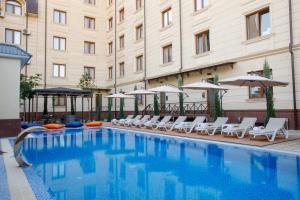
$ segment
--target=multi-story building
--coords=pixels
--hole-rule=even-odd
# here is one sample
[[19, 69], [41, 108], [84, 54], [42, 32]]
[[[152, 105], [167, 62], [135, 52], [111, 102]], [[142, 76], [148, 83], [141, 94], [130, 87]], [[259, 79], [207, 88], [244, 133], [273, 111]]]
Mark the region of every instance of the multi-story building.
[[[24, 71], [28, 74], [39, 73], [44, 77], [41, 86], [52, 87], [76, 87], [82, 74], [87, 72], [93, 77], [100, 91], [111, 91], [111, 93], [122, 91], [131, 91], [136, 86], [140, 88], [150, 88], [163, 84], [177, 85], [179, 76], [183, 79], [184, 84], [202, 80], [211, 80], [216, 74], [221, 79], [251, 73], [262, 73], [263, 65], [266, 60], [270, 64], [273, 79], [290, 83], [287, 87], [274, 87], [274, 100], [277, 116], [289, 117], [289, 125], [294, 128], [298, 120], [299, 106], [299, 91], [300, 83], [298, 78], [300, 74], [300, 3], [296, 0], [238, 0], [234, 1], [200, 0], [159, 0], [155, 1], [135, 0], [76, 0], [76, 2], [47, 0], [43, 1], [32, 0], [8, 1], [1, 0], [0, 41], [19, 45], [32, 54], [33, 58]], [[266, 104], [263, 88], [227, 87], [231, 89], [223, 96], [223, 107], [226, 113], [233, 121], [239, 116], [258, 116], [262, 121]], [[212, 93], [203, 91], [187, 91], [189, 95], [185, 97], [185, 102], [198, 102], [197, 106], [210, 111], [212, 104]], [[161, 94], [160, 99], [161, 103], [171, 104], [178, 102], [178, 96], [174, 94]], [[146, 98], [140, 97], [140, 110], [152, 102], [152, 96]], [[126, 110], [133, 110], [132, 101], [126, 99]]]

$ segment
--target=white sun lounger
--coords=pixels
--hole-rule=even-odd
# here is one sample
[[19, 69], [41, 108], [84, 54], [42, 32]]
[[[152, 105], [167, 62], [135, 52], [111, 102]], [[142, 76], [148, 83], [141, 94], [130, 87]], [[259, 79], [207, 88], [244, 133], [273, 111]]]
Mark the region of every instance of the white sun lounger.
[[231, 135], [231, 136], [235, 135], [239, 138], [244, 138], [245, 134], [249, 132], [254, 127], [257, 120], [257, 118], [255, 118], [245, 117], [240, 124], [224, 124], [222, 128], [221, 134], [226, 133], [227, 135]]
[[283, 134], [287, 140], [288, 136], [288, 130], [284, 128], [287, 121], [287, 119], [285, 118], [270, 118], [268, 123], [266, 127], [254, 127], [252, 131], [249, 132], [249, 133], [255, 140], [256, 136], [266, 136], [269, 142], [270, 141], [274, 141], [278, 133], [279, 134]]
[[195, 121], [189, 122], [182, 122], [174, 127], [174, 129], [178, 131], [179, 132], [191, 133], [197, 125], [204, 122], [206, 118], [207, 117], [202, 116], [198, 116], [193, 120]]
[[140, 125], [145, 123], [146, 122], [150, 119], [150, 115], [144, 115], [140, 120], [136, 120], [133, 122], [132, 123], [133, 126], [140, 126]]
[[111, 125], [119, 125], [117, 124], [122, 123], [126, 121], [124, 120], [128, 120], [133, 118], [133, 115], [128, 115], [125, 119], [121, 119], [117, 120], [118, 119], [112, 119], [111, 121]]
[[158, 121], [160, 117], [161, 116], [156, 116], [158, 115], [154, 116], [151, 118], [151, 119], [144, 122], [140, 122], [136, 124], [137, 127], [141, 127], [146, 126], [144, 125], [150, 123], [150, 124], [158, 122]]
[[223, 125], [228, 121], [228, 117], [218, 117], [215, 122], [211, 123], [202, 123], [198, 125], [195, 129], [197, 132], [198, 133], [204, 134], [213, 135], [217, 132], [215, 131], [221, 130]]
[[151, 121], [146, 122], [144, 125], [146, 128], [153, 128], [157, 129], [157, 125], [162, 122], [165, 123], [169, 122], [171, 120], [171, 116], [164, 116], [164, 118], [160, 121], [151, 122]]
[[187, 117], [185, 116], [179, 116], [174, 122], [170, 122], [164, 123], [165, 122], [160, 122], [157, 126], [158, 129], [162, 129], [168, 131], [172, 131], [176, 125], [180, 124], [180, 123], [185, 121]]
[[142, 115], [137, 115], [137, 116], [131, 119], [126, 120], [123, 122], [124, 123], [120, 125], [128, 126], [133, 123], [133, 122], [142, 118]]

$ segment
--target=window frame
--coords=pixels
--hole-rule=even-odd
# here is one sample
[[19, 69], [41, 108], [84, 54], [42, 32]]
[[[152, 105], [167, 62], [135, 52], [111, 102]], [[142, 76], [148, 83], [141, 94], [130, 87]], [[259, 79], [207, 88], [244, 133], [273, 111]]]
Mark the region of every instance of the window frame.
[[[10, 44], [17, 45], [21, 45], [22, 43], [22, 32], [18, 30], [7, 28], [5, 28], [5, 43]], [[8, 39], [7, 35], [7, 31], [12, 31], [12, 40], [11, 44], [10, 42], [7, 42], [7, 37]], [[15, 34], [17, 31], [20, 35], [20, 39], [19, 43], [16, 43], [15, 40]]]
[[136, 26], [136, 41], [142, 40], [143, 38], [143, 30], [144, 32], [143, 28], [143, 24], [139, 24], [141, 25]]
[[[84, 16], [84, 28], [90, 30], [95, 30], [96, 28], [96, 18], [87, 16]], [[93, 24], [93, 26], [90, 25]], [[88, 25], [87, 27], [85, 26]], [[91, 23], [92, 22], [94, 23]]]
[[[53, 63], [52, 68], [52, 77], [55, 78], [66, 78], [67, 75], [66, 70], [66, 64]], [[56, 77], [54, 73], [55, 70], [55, 66], [58, 66], [58, 74]], [[61, 76], [61, 67], [64, 67], [64, 76]]]
[[[22, 16], [22, 4], [17, 1], [11, 0], [7, 0], [9, 1], [5, 1], [5, 11], [8, 13], [18, 16]], [[12, 12], [8, 11], [7, 6], [9, 6], [7, 5], [12, 6]], [[17, 6], [20, 10], [20, 13], [16, 13], [16, 8]]]
[[125, 62], [123, 61], [124, 62], [120, 62], [119, 65], [119, 78], [123, 78], [125, 75]]
[[109, 32], [113, 30], [113, 17], [110, 17], [108, 20], [108, 30]]
[[[196, 52], [195, 50], [196, 55], [199, 55], [210, 51], [210, 31], [208, 30], [204, 31], [203, 31], [199, 33], [195, 34], [195, 44]], [[202, 47], [200, 50], [199, 42], [201, 36], [201, 41]], [[207, 44], [207, 48], [206, 46], [204, 50], [204, 47], [206, 43], [205, 38], [206, 38], [208, 39]]]
[[[270, 16], [269, 23], [269, 27], [271, 30], [271, 24], [270, 9], [269, 7], [265, 7], [265, 8], [260, 9], [256, 11], [246, 15], [246, 39], [249, 40], [253, 39], [267, 35], [271, 34], [270, 33], [263, 35], [261, 29], [261, 16], [264, 14], [269, 13], [269, 18]], [[258, 23], [258, 35], [254, 37], [250, 37], [250, 27], [249, 23], [250, 23], [249, 19], [251, 16], [255, 16]]]
[[[53, 12], [53, 21], [55, 24], [66, 25], [67, 23], [67, 12], [62, 10], [54, 9]], [[58, 13], [58, 23], [55, 19], [55, 13]], [[64, 14], [64, 20], [62, 23], [62, 14]]]
[[119, 23], [120, 23], [124, 22], [125, 18], [125, 8], [124, 7], [120, 9], [119, 10]]
[[143, 0], [136, 0], [136, 11], [142, 9], [143, 2], [141, 1]]
[[[96, 47], [95, 42], [85, 41], [84, 42], [84, 53], [88, 55], [95, 55], [96, 54], [95, 49]], [[86, 45], [88, 45], [88, 53], [86, 50]], [[90, 47], [93, 46], [93, 51], [91, 51], [92, 48]]]
[[109, 66], [111, 67], [108, 67], [108, 80], [112, 80], [113, 78], [113, 66]]
[[[261, 87], [253, 87], [249, 86], [248, 89], [248, 95], [249, 99], [255, 100], [256, 99], [261, 99], [266, 98], [265, 93], [266, 92], [265, 88]], [[251, 88], [259, 88], [259, 96], [257, 97], [253, 97], [253, 95], [251, 93]], [[256, 71], [249, 72], [246, 74], [253, 74], [261, 76], [263, 76], [263, 70], [260, 70]], [[272, 77], [272, 69], [270, 69], [271, 75]]]
[[[95, 78], [95, 67], [88, 66], [84, 66], [84, 75], [86, 75], [86, 71], [87, 69], [89, 76], [93, 79], [91, 80], [95, 80], [96, 76]], [[93, 73], [91, 76], [91, 71], [93, 71]]]
[[121, 50], [125, 48], [125, 35], [123, 34], [119, 36], [119, 49]]
[[[173, 49], [173, 45], [171, 44], [169, 44], [162, 47], [163, 60], [163, 64], [167, 64], [172, 62], [173, 60], [173, 51], [172, 53]], [[167, 58], [167, 62], [165, 62], [165, 49], [167, 49], [167, 55], [168, 53]]]
[[143, 55], [139, 55], [137, 56], [136, 57], [136, 72], [142, 72], [144, 67], [143, 64]]
[[[55, 36], [53, 36], [53, 49], [59, 51], [66, 51], [66, 42], [67, 42], [65, 37]], [[58, 39], [58, 49], [55, 48], [55, 39]], [[64, 40], [64, 49], [61, 49], [62, 44], [61, 46], [61, 40]]]
[[[205, 8], [209, 5], [209, 0], [199, 0], [200, 2], [200, 6], [198, 6], [198, 0], [194, 0], [194, 11], [196, 12], [201, 10]], [[207, 1], [207, 3], [205, 6], [205, 1]]]
[[113, 53], [113, 41], [110, 41], [108, 44], [108, 55], [112, 55]]
[[[67, 102], [66, 96], [62, 95], [60, 95], [52, 97], [54, 98], [54, 106], [57, 107], [61, 107], [66, 106], [66, 100]], [[61, 103], [60, 98], [63, 98], [63, 103]]]
[[[170, 7], [162, 11], [162, 27], [165, 28], [171, 25], [173, 21], [172, 11], [172, 7]], [[167, 21], [165, 21], [165, 14], [167, 14]]]

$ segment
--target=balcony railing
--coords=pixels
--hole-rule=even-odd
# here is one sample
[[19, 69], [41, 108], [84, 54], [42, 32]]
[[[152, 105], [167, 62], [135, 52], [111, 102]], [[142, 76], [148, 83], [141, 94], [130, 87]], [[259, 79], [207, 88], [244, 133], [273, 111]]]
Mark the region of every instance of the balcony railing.
[[[204, 101], [200, 102], [184, 102], [183, 107], [185, 115], [199, 115], [210, 114], [210, 110], [207, 101]], [[174, 116], [175, 115], [179, 115], [180, 113], [179, 103], [167, 103], [165, 104], [160, 104], [159, 107], [160, 114], [165, 115], [170, 115]], [[150, 104], [144, 109], [143, 114], [154, 114], [154, 108], [153, 104]]]

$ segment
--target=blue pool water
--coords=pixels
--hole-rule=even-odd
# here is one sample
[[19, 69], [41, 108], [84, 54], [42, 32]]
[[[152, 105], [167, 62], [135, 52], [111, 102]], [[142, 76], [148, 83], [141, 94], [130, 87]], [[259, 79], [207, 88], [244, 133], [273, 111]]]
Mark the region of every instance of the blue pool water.
[[44, 184], [51, 196], [57, 200], [91, 200], [95, 199], [104, 200], [215, 200], [300, 200], [300, 157], [296, 155], [263, 151], [253, 148], [248, 148], [240, 146], [154, 135], [107, 128], [86, 130], [82, 129], [68, 130], [67, 133], [26, 139], [23, 148], [23, 152], [27, 160], [33, 164], [33, 168], [37, 175]]

